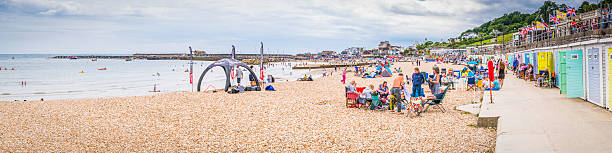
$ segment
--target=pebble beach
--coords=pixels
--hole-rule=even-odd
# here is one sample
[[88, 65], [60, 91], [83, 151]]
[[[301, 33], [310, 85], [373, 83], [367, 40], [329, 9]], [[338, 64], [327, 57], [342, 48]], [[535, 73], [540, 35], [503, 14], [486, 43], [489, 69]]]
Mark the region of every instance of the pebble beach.
[[[307, 82], [280, 82], [272, 84], [277, 91], [248, 92], [237, 94], [229, 94], [222, 92], [186, 92], [168, 93], [146, 96], [68, 100], [13, 102], [0, 102], [0, 152], [202, 152], [294, 152], [298, 151], [317, 152], [495, 152], [496, 129], [475, 127], [477, 120], [476, 115], [462, 112], [453, 108], [472, 103], [472, 95], [464, 90], [450, 90], [443, 102], [447, 112], [431, 109], [420, 116], [401, 115], [385, 110], [370, 110], [345, 107], [344, 85], [340, 81], [342, 77], [340, 69], [332, 76], [320, 78]], [[394, 77], [366, 79], [347, 73], [347, 83], [354, 79], [359, 87], [372, 84], [376, 86], [384, 81], [391, 83]], [[411, 62], [395, 63], [394, 67], [401, 67], [405, 74], [411, 74], [414, 66]], [[422, 63], [421, 71], [431, 72], [433, 63]], [[440, 68], [463, 68], [458, 65], [439, 64]], [[323, 105], [315, 104], [325, 100], [330, 102]]]

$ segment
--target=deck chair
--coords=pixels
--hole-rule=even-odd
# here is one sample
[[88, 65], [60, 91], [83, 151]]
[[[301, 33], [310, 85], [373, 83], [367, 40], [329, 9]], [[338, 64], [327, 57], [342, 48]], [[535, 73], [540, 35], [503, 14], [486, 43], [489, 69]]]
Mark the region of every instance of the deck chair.
[[472, 89], [475, 90], [477, 89], [476, 81], [474, 77], [471, 77], [467, 79], [467, 85], [466, 89], [468, 89], [465, 91], [468, 91]]
[[428, 99], [427, 100], [424, 104], [425, 108], [423, 112], [426, 112], [428, 110], [429, 106], [438, 106], [438, 110], [439, 109], [444, 113], [446, 111], [442, 104], [443, 98], [444, 100], [446, 93], [447, 95], [448, 87], [444, 90], [445, 91], [441, 93], [441, 97], [440, 98]]
[[352, 108], [357, 107], [358, 102], [357, 99], [359, 98], [359, 94], [354, 92], [347, 92], [346, 95], [346, 107], [348, 108]]

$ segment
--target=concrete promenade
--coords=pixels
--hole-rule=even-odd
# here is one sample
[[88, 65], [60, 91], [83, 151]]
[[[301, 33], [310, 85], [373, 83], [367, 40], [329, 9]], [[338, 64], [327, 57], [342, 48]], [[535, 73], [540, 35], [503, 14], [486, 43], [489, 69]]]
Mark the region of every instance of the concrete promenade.
[[[522, 81], [509, 73], [506, 78], [504, 86], [502, 90], [494, 93], [494, 104], [485, 105], [486, 109], [480, 115], [499, 115], [496, 146], [496, 152], [502, 153], [511, 152], [549, 152], [570, 153], [583, 152], [581, 153], [600, 152], [612, 152], [612, 112], [600, 107], [580, 99], [569, 99], [559, 93], [559, 89], [555, 88], [551, 89], [534, 87], [533, 82]], [[483, 103], [490, 101], [485, 99]]]

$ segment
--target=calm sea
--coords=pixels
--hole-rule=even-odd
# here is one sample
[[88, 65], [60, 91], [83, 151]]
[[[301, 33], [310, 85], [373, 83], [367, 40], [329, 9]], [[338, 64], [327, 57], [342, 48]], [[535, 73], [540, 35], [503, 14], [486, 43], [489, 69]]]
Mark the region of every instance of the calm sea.
[[[191, 91], [192, 87], [189, 83], [189, 73], [184, 71], [189, 70], [189, 61], [179, 60], [137, 60], [127, 61], [119, 59], [99, 59], [95, 61], [88, 59], [53, 59], [51, 54], [0, 54], [0, 97], [0, 101], [27, 100], [38, 100], [42, 98], [46, 100], [59, 99], [72, 99], [147, 95], [156, 94], [152, 91], [154, 86], [163, 93], [170, 92]], [[293, 81], [309, 72], [309, 70], [292, 70], [291, 67], [298, 63], [274, 63], [265, 70], [265, 75], [272, 74], [276, 77]], [[210, 86], [221, 89], [225, 83], [225, 77], [221, 68], [216, 67], [204, 77], [202, 88]], [[195, 61], [194, 68], [194, 83], [195, 85], [202, 72], [212, 61]], [[248, 74], [245, 70], [244, 78], [248, 80]], [[260, 66], [255, 66], [254, 71], [258, 72]], [[105, 67], [107, 70], [97, 70]]]

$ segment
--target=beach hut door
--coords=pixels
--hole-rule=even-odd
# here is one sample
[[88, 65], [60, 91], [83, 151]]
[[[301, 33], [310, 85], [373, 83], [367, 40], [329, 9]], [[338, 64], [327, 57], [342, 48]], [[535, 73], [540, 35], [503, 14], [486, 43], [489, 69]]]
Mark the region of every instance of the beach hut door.
[[603, 103], [601, 101], [601, 84], [600, 80], [601, 78], [601, 74], [600, 63], [601, 59], [599, 48], [590, 48], [592, 49], [588, 49], [587, 54], [588, 52], [587, 59], [587, 74], [588, 82], [587, 99], [588, 101], [600, 106], [603, 106]]
[[533, 75], [536, 76], [539, 74], [538, 68], [539, 70], [538, 63], [538, 54], [537, 52], [532, 54], [533, 65], [535, 70]]
[[[609, 48], [608, 51], [608, 58], [607, 56], [608, 64], [608, 76], [609, 82], [607, 87], [610, 88], [609, 86], [612, 85], [612, 48]], [[608, 102], [609, 103], [608, 106], [612, 111], [612, 92], [609, 92], [608, 99], [609, 99]]]
[[566, 51], [559, 51], [559, 55], [558, 53], [559, 59], [559, 80], [560, 94], [567, 94], [567, 65], [566, 61], [567, 61]]
[[566, 66], [567, 72], [566, 70], [567, 76], [566, 80], [567, 92], [567, 98], [576, 98], [583, 97], [583, 59], [582, 50], [572, 50], [566, 52]]

